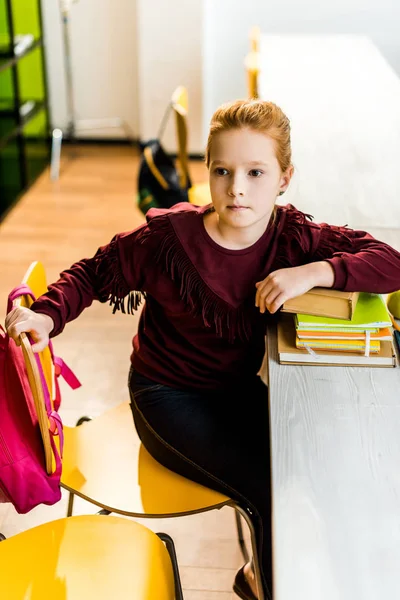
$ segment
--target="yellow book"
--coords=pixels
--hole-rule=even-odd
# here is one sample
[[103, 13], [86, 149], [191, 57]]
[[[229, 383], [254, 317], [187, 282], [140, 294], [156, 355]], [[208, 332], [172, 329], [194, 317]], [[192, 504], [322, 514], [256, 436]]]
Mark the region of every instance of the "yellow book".
[[[321, 340], [365, 340], [366, 336], [366, 332], [361, 330], [357, 332], [347, 331], [327, 331], [323, 330], [319, 331], [309, 331], [297, 330], [297, 335], [299, 339], [304, 340], [310, 339]], [[392, 337], [391, 329], [387, 328], [382, 328], [375, 332], [370, 330], [371, 340], [387, 341], [391, 341]]]
[[[330, 339], [332, 340], [320, 339], [301, 339], [296, 335], [296, 348], [310, 348], [314, 350], [318, 350], [321, 349], [329, 351], [345, 351], [365, 353], [367, 346], [366, 340], [338, 340]], [[369, 353], [378, 353], [380, 350], [380, 340], [370, 340], [369, 347]]]
[[325, 288], [315, 287], [304, 294], [286, 301], [281, 308], [281, 312], [294, 313], [300, 313], [325, 317], [350, 320], [353, 317], [359, 296], [359, 292], [346, 292]]

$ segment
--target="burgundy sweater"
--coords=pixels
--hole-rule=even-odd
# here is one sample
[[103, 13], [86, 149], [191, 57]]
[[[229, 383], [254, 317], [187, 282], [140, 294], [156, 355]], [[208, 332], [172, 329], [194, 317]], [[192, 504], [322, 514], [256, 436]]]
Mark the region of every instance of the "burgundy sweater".
[[209, 237], [203, 223], [203, 216], [211, 207], [196, 207], [184, 202], [168, 210], [152, 209], [147, 214], [147, 222], [133, 231], [116, 235], [109, 244], [100, 248], [93, 258], [83, 259], [61, 274], [57, 282], [49, 286], [49, 291], [33, 304], [32, 309], [50, 316], [55, 323], [51, 338], [62, 332], [66, 323], [76, 318], [95, 299], [112, 304], [114, 310], [133, 313], [145, 297], [137, 334], [133, 339], [132, 363], [139, 372], [157, 382], [179, 388], [196, 389], [223, 389], [236, 385], [259, 370], [264, 352], [265, 325], [268, 313], [261, 315], [255, 304], [255, 283], [264, 279], [271, 272], [284, 267], [292, 267], [316, 261], [327, 260], [334, 269], [334, 289], [386, 293], [400, 289], [400, 253], [362, 231], [313, 223], [312, 218], [289, 205], [277, 208], [276, 218], [257, 242], [245, 249], [232, 250], [221, 247]]

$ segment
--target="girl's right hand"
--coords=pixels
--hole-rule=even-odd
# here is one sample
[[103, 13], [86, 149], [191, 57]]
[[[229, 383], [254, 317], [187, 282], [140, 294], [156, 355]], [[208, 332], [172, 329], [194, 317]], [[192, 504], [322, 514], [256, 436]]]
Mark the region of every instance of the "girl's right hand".
[[38, 313], [24, 307], [16, 307], [9, 312], [5, 321], [5, 325], [8, 335], [15, 341], [17, 345], [20, 345], [20, 334], [29, 332], [35, 342], [32, 346], [33, 352], [41, 352], [49, 343], [49, 335], [54, 327], [54, 323], [51, 317], [47, 315]]

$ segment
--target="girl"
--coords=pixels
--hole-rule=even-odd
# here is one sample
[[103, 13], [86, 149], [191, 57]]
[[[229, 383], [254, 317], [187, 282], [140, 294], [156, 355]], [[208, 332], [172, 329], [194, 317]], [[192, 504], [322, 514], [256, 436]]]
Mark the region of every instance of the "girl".
[[[145, 298], [137, 335], [133, 339], [129, 385], [134, 423], [145, 447], [162, 465], [235, 499], [247, 509], [254, 522], [265, 597], [272, 599], [270, 468], [267, 391], [257, 375], [263, 358], [266, 319], [286, 301], [318, 286], [353, 291], [385, 293], [400, 289], [400, 253], [364, 232], [312, 222], [311, 217], [290, 206], [275, 206], [276, 198], [288, 188], [292, 174], [289, 118], [273, 103], [247, 99], [221, 106], [212, 118], [206, 153], [213, 204], [202, 208], [182, 203], [168, 210], [153, 209], [147, 213], [147, 222], [133, 231], [116, 235], [110, 243], [100, 248], [92, 259], [83, 259], [61, 274], [60, 278], [30, 309], [16, 308], [7, 316], [7, 332], [17, 341], [20, 332], [31, 332], [35, 340], [34, 350], [39, 351], [94, 300], [109, 301], [115, 310], [134, 312]], [[233, 588], [242, 599], [257, 599], [252, 565], [247, 563], [237, 574]]]

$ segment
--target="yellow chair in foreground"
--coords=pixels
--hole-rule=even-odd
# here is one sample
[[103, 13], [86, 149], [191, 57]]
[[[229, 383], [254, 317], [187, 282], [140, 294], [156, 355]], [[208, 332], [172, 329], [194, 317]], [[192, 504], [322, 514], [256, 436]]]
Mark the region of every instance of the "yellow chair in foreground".
[[[141, 443], [135, 430], [128, 400], [92, 420], [87, 417], [80, 419], [76, 427], [64, 427], [64, 449], [61, 485], [70, 492], [67, 516], [72, 515], [74, 494], [100, 507], [102, 514], [116, 513], [139, 518], [154, 517], [163, 518], [189, 515], [229, 506], [234, 507], [240, 545], [245, 561], [249, 558], [243, 537], [240, 515], [244, 518], [249, 527], [252, 543], [252, 551], [256, 576], [260, 582], [260, 573], [256, 552], [255, 533], [249, 514], [230, 498], [187, 479], [169, 470], [154, 460]], [[46, 277], [43, 265], [35, 261], [28, 270], [23, 280], [32, 290], [36, 298], [47, 291]], [[51, 358], [47, 349], [40, 355], [47, 372], [51, 372]], [[30, 307], [32, 300], [24, 296], [23, 305]], [[51, 447], [45, 442], [46, 455], [51, 457]], [[258, 597], [263, 600], [261, 590]]]
[[121, 517], [109, 517], [92, 515], [65, 518], [43, 524], [1, 541], [0, 546], [1, 597], [5, 600], [102, 600], [129, 598], [137, 600], [183, 600], [178, 572], [173, 570], [170, 555], [165, 545], [157, 535], [142, 525]]

